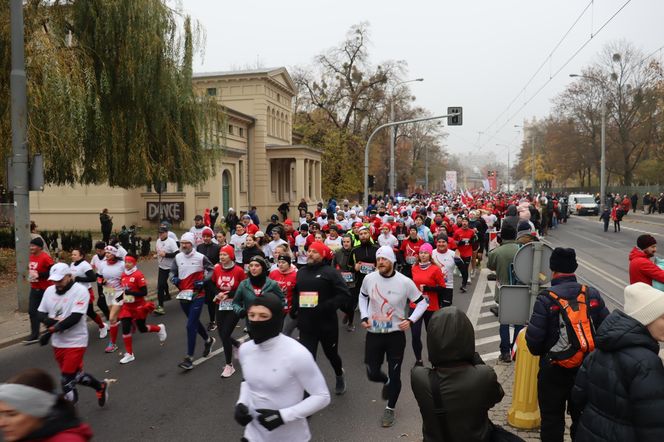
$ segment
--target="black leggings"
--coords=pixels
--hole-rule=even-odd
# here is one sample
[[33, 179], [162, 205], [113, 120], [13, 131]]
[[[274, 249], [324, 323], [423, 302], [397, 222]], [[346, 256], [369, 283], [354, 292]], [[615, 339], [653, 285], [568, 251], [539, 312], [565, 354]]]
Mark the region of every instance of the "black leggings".
[[98, 316], [95, 310], [94, 309], [94, 305], [91, 301], [88, 305], [87, 311], [86, 313], [89, 318], [93, 320], [95, 320], [97, 317]]
[[101, 284], [97, 284], [98, 292], [97, 306], [106, 318], [108, 320], [110, 320], [110, 311], [106, 301], [105, 296], [103, 293], [103, 287]]
[[43, 298], [44, 290], [40, 289], [31, 288], [29, 295], [29, 316], [30, 320], [31, 332], [30, 338], [35, 339], [39, 337], [40, 327], [40, 321], [38, 312], [38, 308]]
[[463, 258], [455, 259], [455, 264], [459, 269], [461, 273], [462, 277], [462, 287], [465, 288], [468, 282], [469, 275], [468, 270], [472, 257]]
[[158, 271], [157, 294], [158, 296], [158, 306], [163, 307], [165, 301], [169, 295], [168, 279], [170, 271], [171, 270], [159, 268]]
[[205, 284], [205, 295], [207, 308], [209, 316], [209, 322], [216, 322], [216, 313], [218, 309], [218, 304], [214, 303], [214, 298], [217, 294], [217, 289], [215, 285], [212, 281], [207, 281]]
[[127, 335], [131, 334], [132, 322], [136, 324], [137, 329], [142, 333], [148, 332], [148, 328], [147, 328], [145, 319], [138, 319], [134, 320], [131, 318], [123, 318], [119, 321], [121, 321], [122, 327], [122, 331], [123, 335]]
[[[421, 341], [422, 323], [424, 322], [426, 328], [428, 331], [428, 324], [430, 319], [434, 312], [432, 311], [426, 310], [421, 318], [417, 321], [413, 323], [411, 327], [412, 337], [412, 347], [417, 361], [422, 361], [422, 352], [423, 346]], [[411, 309], [411, 315], [412, 313], [414, 309]]]
[[232, 364], [232, 355], [233, 347], [238, 347], [239, 345], [238, 341], [232, 338], [232, 334], [240, 318], [231, 310], [217, 310], [216, 315], [217, 328], [223, 347], [226, 364]]
[[[387, 407], [391, 408], [395, 408], [401, 389], [401, 381], [400, 376], [406, 342], [405, 333], [401, 331], [386, 333], [373, 333], [369, 332], [366, 334], [365, 355], [365, 361], [368, 379], [374, 382], [378, 382], [386, 385], [388, 390], [388, 398]], [[387, 375], [380, 369], [386, 356], [389, 370]]]
[[352, 325], [354, 320], [355, 312], [358, 303], [358, 299], [360, 286], [355, 285], [357, 286], [349, 288], [351, 294], [351, 298], [347, 304], [347, 305], [342, 307], [340, 310], [348, 316], [348, 325]]
[[620, 221], [614, 220], [614, 232], [620, 232]]
[[319, 341], [320, 343], [325, 355], [331, 364], [336, 376], [340, 376], [343, 374], [342, 365], [342, 361], [338, 353], [338, 329], [331, 332], [317, 333], [304, 332], [300, 329], [300, 344], [301, 344], [308, 349], [315, 359]]

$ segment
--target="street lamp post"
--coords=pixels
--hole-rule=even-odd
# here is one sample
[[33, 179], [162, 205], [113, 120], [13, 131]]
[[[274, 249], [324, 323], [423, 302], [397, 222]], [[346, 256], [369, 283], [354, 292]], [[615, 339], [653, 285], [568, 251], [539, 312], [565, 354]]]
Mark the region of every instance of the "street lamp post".
[[[390, 160], [389, 183], [389, 194], [394, 197], [396, 184], [395, 167], [395, 149], [396, 129], [396, 125], [391, 126], [390, 145]], [[392, 87], [390, 98], [390, 122], [394, 122], [395, 117], [394, 112], [394, 91], [399, 86], [411, 82], [420, 82], [424, 80], [423, 78], [418, 78], [416, 79], [403, 81], [396, 84]]]
[[371, 133], [365, 146], [364, 161], [364, 179], [363, 200], [366, 205], [368, 202], [368, 181], [369, 159], [369, 148], [372, 140], [376, 133], [377, 133], [382, 129], [388, 127], [393, 127], [402, 124], [407, 124], [425, 121], [441, 119], [461, 115], [458, 113], [452, 113], [443, 115], [406, 120], [386, 123], [378, 127]]
[[[536, 186], [535, 177], [535, 170], [536, 166], [535, 153], [535, 145], [534, 140], [535, 142], [534, 134], [531, 133], [531, 151], [532, 163], [531, 172], [532, 188], [532, 192], [533, 198], [535, 195], [535, 184]], [[515, 128], [524, 128], [523, 126], [519, 125], [514, 125]]]
[[600, 169], [600, 208], [605, 205], [606, 191], [606, 148], [605, 143], [606, 121], [606, 100], [605, 98], [606, 94], [603, 81], [596, 77], [587, 75], [575, 74], [568, 75], [573, 78], [583, 78], [594, 81], [602, 85], [601, 104], [601, 146]]

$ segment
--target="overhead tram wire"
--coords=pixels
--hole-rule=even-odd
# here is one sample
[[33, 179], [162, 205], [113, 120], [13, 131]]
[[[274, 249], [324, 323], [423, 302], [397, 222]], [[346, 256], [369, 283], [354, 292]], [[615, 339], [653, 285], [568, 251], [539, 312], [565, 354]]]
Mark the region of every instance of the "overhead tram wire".
[[512, 101], [508, 105], [486, 128], [483, 132], [488, 133], [489, 129], [504, 115], [509, 111], [511, 107], [526, 90], [527, 88], [548, 62], [552, 60], [553, 55], [574, 28], [592, 5], [594, 0], [591, 0], [585, 7], [565, 33], [532, 75], [523, 87], [519, 91]]
[[627, 0], [622, 6], [603, 23], [601, 27], [586, 40], [550, 77], [541, 87], [537, 89], [535, 93], [519, 107], [516, 112], [515, 112], [484, 142], [487, 143], [491, 142], [495, 137], [505, 126], [511, 122], [513, 118], [519, 114], [551, 81], [587, 46], [622, 10], [633, 0]]

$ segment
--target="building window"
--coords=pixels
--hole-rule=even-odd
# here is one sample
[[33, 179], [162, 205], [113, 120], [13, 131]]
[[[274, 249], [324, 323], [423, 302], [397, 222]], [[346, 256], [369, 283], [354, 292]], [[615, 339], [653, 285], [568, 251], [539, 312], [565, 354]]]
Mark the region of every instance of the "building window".
[[152, 185], [150, 184], [149, 183], [146, 187], [146, 192], [148, 193], [152, 192]]
[[244, 162], [243, 160], [239, 160], [238, 165], [238, 166], [239, 188], [241, 192], [245, 192], [244, 175]]
[[269, 106], [267, 108], [267, 116], [266, 120], [267, 126], [267, 133], [268, 135], [272, 135], [272, 128], [271, 119], [270, 114], [271, 116], [271, 110]]
[[229, 123], [228, 128], [228, 133], [231, 135], [235, 134], [234, 133], [234, 129], [233, 125], [230, 125]]
[[240, 127], [238, 128], [239, 132], [239, 136], [241, 137], [244, 137], [244, 128]]
[[217, 94], [217, 89], [215, 88], [207, 88], [207, 95], [210, 96], [216, 96]]
[[277, 94], [277, 100], [280, 104], [281, 102], [281, 98], [280, 94]]
[[183, 192], [183, 184], [181, 183], [177, 183], [177, 192]]

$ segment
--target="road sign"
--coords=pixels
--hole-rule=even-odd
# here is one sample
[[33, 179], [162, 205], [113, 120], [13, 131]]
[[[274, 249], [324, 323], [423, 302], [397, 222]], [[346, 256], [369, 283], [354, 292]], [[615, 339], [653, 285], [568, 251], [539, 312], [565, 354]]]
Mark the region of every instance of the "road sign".
[[447, 119], [447, 125], [450, 126], [461, 126], [462, 124], [462, 107], [448, 107], [447, 111], [448, 115], [451, 114], [457, 114], [459, 115], [448, 116]]
[[551, 271], [549, 268], [549, 262], [553, 249], [549, 246], [542, 243], [542, 254], [539, 268], [537, 272], [537, 281], [533, 281], [532, 275], [536, 272], [533, 271], [534, 253], [534, 243], [529, 243], [519, 249], [514, 258], [513, 262], [514, 272], [521, 283], [526, 284], [531, 284], [535, 282], [541, 285], [548, 284], [551, 280]]
[[505, 285], [500, 287], [499, 296], [499, 320], [500, 324], [508, 324], [523, 325], [527, 323], [531, 315], [530, 304], [530, 290], [529, 286], [511, 285]]

